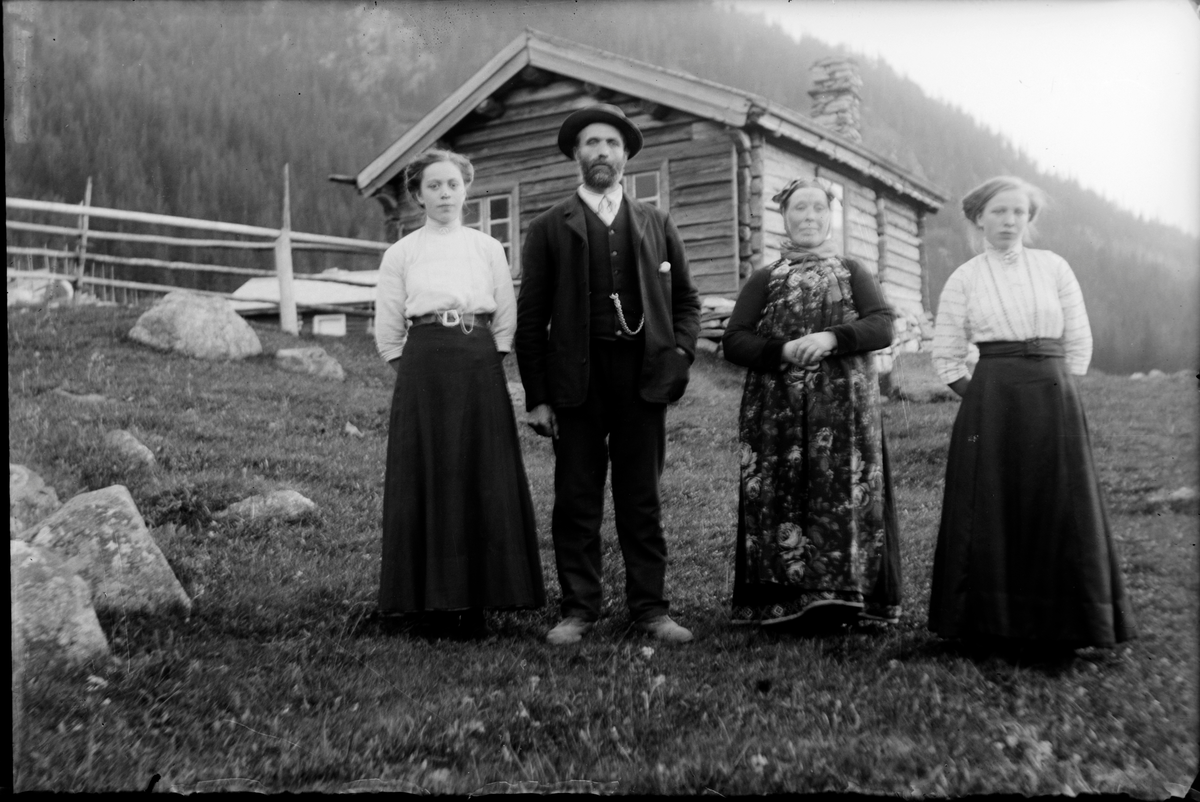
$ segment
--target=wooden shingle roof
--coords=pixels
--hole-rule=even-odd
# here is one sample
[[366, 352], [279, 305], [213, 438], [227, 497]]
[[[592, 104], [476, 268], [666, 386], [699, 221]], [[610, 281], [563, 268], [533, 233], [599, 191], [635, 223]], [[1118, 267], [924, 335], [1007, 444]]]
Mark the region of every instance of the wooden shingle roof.
[[935, 188], [870, 149], [846, 139], [801, 114], [755, 94], [539, 32], [527, 29], [356, 175], [355, 183], [362, 195], [374, 195], [400, 172], [413, 157], [430, 147], [480, 105], [528, 67], [588, 83], [741, 129], [757, 128], [770, 135], [796, 143], [823, 156], [866, 181], [879, 183], [933, 212], [940, 208], [947, 198]]

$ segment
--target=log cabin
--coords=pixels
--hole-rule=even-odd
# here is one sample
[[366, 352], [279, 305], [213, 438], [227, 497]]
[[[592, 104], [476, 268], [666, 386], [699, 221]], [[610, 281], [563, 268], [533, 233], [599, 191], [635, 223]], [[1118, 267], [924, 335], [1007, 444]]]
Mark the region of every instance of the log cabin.
[[625, 190], [635, 197], [668, 209], [684, 240], [693, 277], [702, 296], [735, 297], [746, 276], [778, 257], [777, 244], [784, 234], [782, 217], [770, 198], [790, 179], [802, 175], [825, 179], [840, 202], [834, 209], [834, 240], [845, 255], [857, 259], [878, 277], [889, 301], [904, 318], [922, 320], [930, 307], [922, 241], [924, 215], [937, 212], [947, 196], [862, 144], [857, 127], [859, 78], [849, 59], [826, 59], [812, 67], [814, 116], [810, 118], [758, 95], [528, 29], [353, 177], [360, 195], [376, 198], [385, 208], [388, 238], [394, 240], [423, 225], [424, 214], [403, 190], [403, 169], [410, 160], [428, 147], [445, 147], [470, 157], [476, 170], [463, 221], [496, 237], [505, 247], [515, 279], [519, 281], [521, 236], [535, 216], [576, 190], [580, 180], [575, 163], [563, 157], [555, 143], [560, 123], [574, 110], [598, 102], [617, 104], [644, 133], [644, 148], [626, 165]]

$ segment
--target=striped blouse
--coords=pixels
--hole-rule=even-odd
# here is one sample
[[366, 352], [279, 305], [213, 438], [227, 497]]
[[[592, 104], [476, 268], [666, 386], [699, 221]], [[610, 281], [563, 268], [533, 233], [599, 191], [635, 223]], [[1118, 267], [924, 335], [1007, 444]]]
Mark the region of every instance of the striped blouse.
[[462, 312], [493, 313], [491, 330], [498, 352], [510, 352], [516, 325], [516, 302], [511, 275], [503, 247], [497, 240], [458, 221], [443, 226], [427, 218], [425, 226], [407, 235], [391, 246], [383, 256], [376, 296], [375, 334], [377, 349], [386, 362], [400, 357], [407, 340], [408, 320], [431, 312], [456, 309]]
[[1090, 327], [1080, 287], [1065, 259], [1050, 251], [1023, 248], [1018, 244], [1004, 260], [1002, 253], [990, 248], [961, 266], [950, 276], [940, 296], [933, 347], [933, 363], [938, 374], [947, 384], [969, 376], [967, 361], [971, 344], [994, 341], [1020, 341], [1037, 338], [1062, 339], [1069, 371], [1077, 375], [1085, 374], [1091, 359], [1093, 343]]

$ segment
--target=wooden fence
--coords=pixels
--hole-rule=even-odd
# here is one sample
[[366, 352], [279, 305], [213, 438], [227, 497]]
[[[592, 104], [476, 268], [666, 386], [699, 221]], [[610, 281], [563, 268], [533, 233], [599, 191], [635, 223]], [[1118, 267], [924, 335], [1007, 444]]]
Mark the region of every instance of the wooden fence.
[[[92, 181], [88, 181], [84, 202], [79, 205], [6, 197], [6, 230], [28, 232], [60, 237], [71, 246], [55, 248], [6, 245], [8, 278], [47, 278], [47, 273], [70, 281], [77, 292], [86, 286], [106, 300], [139, 303], [145, 295], [156, 296], [184, 288], [201, 294], [233, 298], [229, 293], [114, 278], [118, 266], [143, 266], [175, 271], [228, 274], [250, 277], [277, 277], [280, 288], [279, 299], [237, 296], [237, 300], [278, 305], [282, 330], [298, 335], [299, 321], [294, 291], [292, 253], [296, 250], [357, 254], [377, 254], [389, 248], [389, 243], [291, 231], [288, 170], [285, 165], [282, 227], [278, 229], [90, 206]], [[94, 251], [95, 242], [112, 241], [154, 246], [180, 246], [208, 250], [273, 251], [274, 270], [104, 254]], [[89, 227], [93, 218], [237, 236], [245, 239], [211, 239], [99, 230]], [[75, 219], [75, 225], [55, 225], [8, 219], [7, 212], [16, 210]], [[304, 303], [299, 308], [310, 311], [368, 315], [373, 312], [323, 304]], [[329, 275], [303, 275], [304, 280], [354, 284], [362, 283]], [[40, 256], [44, 270], [34, 270], [34, 259]], [[27, 269], [13, 266], [14, 259], [25, 262]]]

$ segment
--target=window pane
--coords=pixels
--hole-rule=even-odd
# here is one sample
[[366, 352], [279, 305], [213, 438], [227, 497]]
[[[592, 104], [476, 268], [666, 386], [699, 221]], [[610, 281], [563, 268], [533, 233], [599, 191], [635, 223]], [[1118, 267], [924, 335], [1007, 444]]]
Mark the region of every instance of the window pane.
[[658, 195], [658, 172], [635, 175], [634, 179], [635, 186], [634, 195], [638, 199], [654, 197]]
[[463, 215], [463, 224], [469, 227], [480, 228], [481, 224], [481, 203], [477, 200], [467, 201], [464, 206]]
[[489, 199], [489, 212], [491, 220], [507, 219], [509, 216], [509, 196], [500, 196]]
[[510, 242], [510, 224], [506, 221], [500, 222], [491, 224], [489, 233], [495, 238], [503, 243]]

